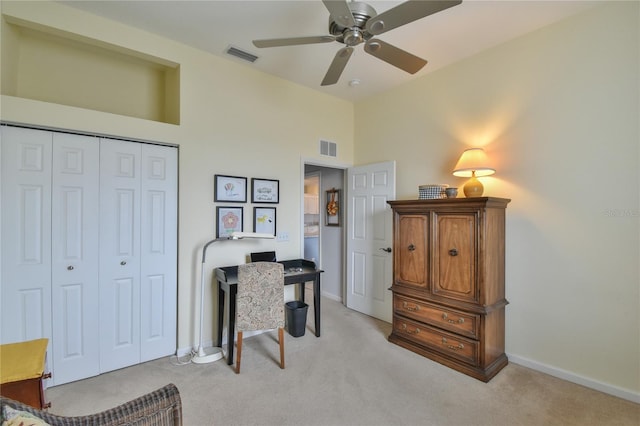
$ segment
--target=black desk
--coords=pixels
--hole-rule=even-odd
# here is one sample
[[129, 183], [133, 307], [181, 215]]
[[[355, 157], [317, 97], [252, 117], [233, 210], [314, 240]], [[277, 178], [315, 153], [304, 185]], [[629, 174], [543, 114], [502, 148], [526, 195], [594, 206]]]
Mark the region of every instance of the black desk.
[[[224, 310], [225, 302], [228, 307], [227, 317], [228, 333], [228, 348], [227, 361], [229, 365], [233, 364], [233, 359], [235, 336], [236, 301], [237, 289], [237, 266], [215, 268], [216, 277], [218, 284], [218, 311], [217, 346], [220, 347], [222, 343], [222, 335], [224, 320]], [[320, 337], [320, 283], [320, 274], [325, 271], [317, 269], [314, 262], [302, 259], [279, 261], [284, 267], [284, 285], [298, 284], [301, 300], [304, 301], [305, 287], [306, 282], [313, 281], [315, 331], [316, 337]]]

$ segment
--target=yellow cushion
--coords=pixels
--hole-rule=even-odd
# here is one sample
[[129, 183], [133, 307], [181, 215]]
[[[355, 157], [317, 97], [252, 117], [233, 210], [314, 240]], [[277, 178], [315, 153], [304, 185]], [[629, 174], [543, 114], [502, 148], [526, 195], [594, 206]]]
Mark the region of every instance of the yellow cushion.
[[49, 339], [43, 338], [24, 342], [0, 345], [0, 384], [42, 377], [48, 340]]

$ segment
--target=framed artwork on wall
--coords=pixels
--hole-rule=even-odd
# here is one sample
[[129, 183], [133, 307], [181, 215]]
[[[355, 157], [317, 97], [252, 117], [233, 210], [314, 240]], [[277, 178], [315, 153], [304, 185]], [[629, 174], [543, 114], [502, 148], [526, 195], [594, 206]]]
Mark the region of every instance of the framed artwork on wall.
[[276, 236], [276, 207], [254, 207], [254, 221], [253, 228], [254, 232], [259, 233], [263, 233], [272, 235]]
[[243, 232], [243, 207], [229, 206], [218, 206], [216, 209], [216, 217], [217, 229], [216, 236], [217, 238], [228, 237], [234, 232]]
[[214, 202], [234, 202], [243, 203], [247, 202], [247, 178], [243, 177], [220, 175], [214, 175]]
[[251, 199], [252, 203], [272, 203], [276, 204], [279, 203], [279, 180], [252, 178], [252, 197]]

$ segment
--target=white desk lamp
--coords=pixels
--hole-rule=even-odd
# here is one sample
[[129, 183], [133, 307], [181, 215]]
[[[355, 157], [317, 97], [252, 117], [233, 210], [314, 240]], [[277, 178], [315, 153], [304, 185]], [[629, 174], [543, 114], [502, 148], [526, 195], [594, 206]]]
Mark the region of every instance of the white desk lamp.
[[[204, 277], [206, 254], [207, 249], [211, 244], [219, 241], [238, 240], [246, 238], [259, 239], [273, 239], [274, 235], [263, 233], [239, 232], [234, 232], [229, 236], [221, 237], [210, 241], [205, 244], [203, 248], [202, 258], [201, 279], [200, 312], [200, 335], [197, 353], [191, 360], [194, 363], [201, 364], [214, 362], [222, 358], [223, 356], [222, 348], [216, 347], [205, 348], [203, 345], [204, 297]], [[220, 323], [218, 326], [222, 326]]]

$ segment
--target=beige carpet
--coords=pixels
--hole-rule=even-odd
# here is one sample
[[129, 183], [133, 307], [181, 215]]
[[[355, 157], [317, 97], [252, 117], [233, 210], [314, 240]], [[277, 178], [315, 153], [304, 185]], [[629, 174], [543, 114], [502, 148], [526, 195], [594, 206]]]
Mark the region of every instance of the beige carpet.
[[179, 388], [183, 403], [183, 417], [185, 426], [228, 425], [571, 425], [640, 425], [640, 405], [585, 388], [511, 363], [487, 384], [468, 377], [386, 341], [391, 325], [352, 311], [332, 300], [322, 299], [322, 337], [315, 338], [310, 307], [306, 335], [298, 338], [285, 334], [286, 369], [282, 370], [277, 366], [278, 350], [274, 332], [245, 339], [243, 347], [242, 373], [238, 376], [224, 360], [205, 365], [173, 365], [170, 359], [161, 359], [88, 379], [47, 389], [47, 397], [53, 403], [52, 412], [65, 415], [82, 415], [111, 407], [172, 382]]

